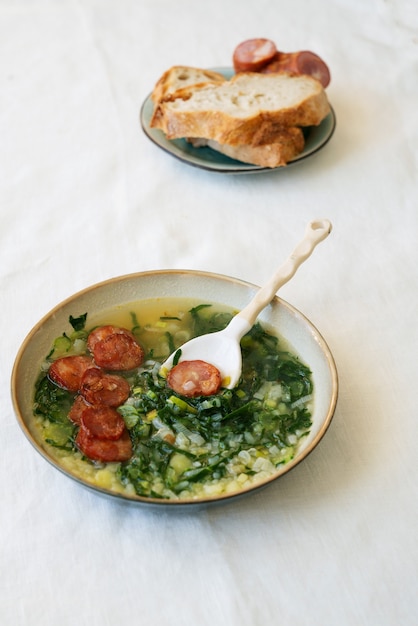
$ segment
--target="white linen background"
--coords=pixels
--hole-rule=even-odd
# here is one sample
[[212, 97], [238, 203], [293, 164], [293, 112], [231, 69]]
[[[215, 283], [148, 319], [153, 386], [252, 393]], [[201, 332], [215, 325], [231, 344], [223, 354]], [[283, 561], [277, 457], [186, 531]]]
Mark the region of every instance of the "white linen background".
[[[418, 10], [414, 0], [230, 1], [112, 0], [0, 0], [0, 282], [3, 339], [0, 360], [1, 455], [3, 486], [0, 507], [0, 623], [5, 626], [180, 624], [329, 626], [417, 624], [417, 426], [416, 373], [418, 282], [417, 276]], [[16, 352], [30, 328], [58, 302], [86, 286], [116, 275], [151, 269], [182, 268], [220, 272], [261, 285], [300, 239], [308, 220], [328, 216], [334, 231], [280, 294], [309, 317], [325, 337], [335, 357], [340, 377], [340, 397], [333, 423], [321, 444], [301, 465], [267, 489], [233, 504], [187, 513], [128, 506], [93, 495], [52, 468], [32, 448], [19, 429], [9, 398], [10, 375]], [[241, 40], [256, 36], [270, 37], [284, 50], [311, 49], [329, 63], [333, 78], [327, 94], [337, 114], [337, 131], [328, 146], [313, 158], [287, 170], [252, 176], [222, 176], [186, 166], [155, 147], [139, 129], [139, 107], [161, 73], [171, 65], [230, 66], [233, 47]]]

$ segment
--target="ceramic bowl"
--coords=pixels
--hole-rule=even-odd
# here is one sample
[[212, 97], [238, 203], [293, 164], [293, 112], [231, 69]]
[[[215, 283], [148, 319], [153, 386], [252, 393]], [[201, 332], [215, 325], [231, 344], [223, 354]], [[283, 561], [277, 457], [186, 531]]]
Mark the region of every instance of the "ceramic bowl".
[[94, 492], [138, 505], [164, 507], [184, 507], [227, 501], [255, 491], [268, 485], [294, 468], [311, 453], [326, 433], [332, 419], [336, 405], [338, 392], [338, 379], [334, 359], [323, 337], [305, 316], [285, 301], [277, 297], [259, 316], [260, 322], [274, 329], [287, 340], [292, 348], [311, 369], [315, 391], [314, 409], [312, 419], [313, 423], [309, 436], [305, 437], [295, 457], [262, 483], [256, 485], [247, 490], [221, 496], [197, 500], [164, 500], [134, 496], [113, 492], [76, 475], [58, 459], [54, 457], [40, 439], [35, 428], [33, 415], [34, 387], [41, 365], [49, 351], [55, 338], [70, 330], [69, 315], [76, 317], [86, 312], [97, 314], [108, 309], [143, 299], [171, 297], [194, 298], [204, 301], [223, 304], [241, 310], [256, 293], [258, 287], [244, 281], [222, 275], [197, 271], [165, 270], [132, 274], [110, 279], [79, 292], [58, 305], [38, 322], [25, 339], [17, 355], [12, 374], [12, 398], [18, 421], [23, 432], [37, 451], [58, 470]]

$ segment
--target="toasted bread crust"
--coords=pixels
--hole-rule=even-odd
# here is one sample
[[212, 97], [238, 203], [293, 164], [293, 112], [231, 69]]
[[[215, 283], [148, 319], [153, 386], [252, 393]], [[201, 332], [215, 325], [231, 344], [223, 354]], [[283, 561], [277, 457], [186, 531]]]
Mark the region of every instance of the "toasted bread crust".
[[214, 140], [208, 139], [196, 139], [190, 138], [189, 141], [196, 147], [207, 146], [229, 157], [245, 163], [248, 163], [264, 167], [272, 168], [284, 166], [302, 152], [305, 143], [303, 133], [301, 129], [296, 127], [291, 127], [287, 129], [281, 129], [279, 133], [275, 136], [275, 141], [268, 144], [254, 146], [246, 144], [237, 145], [221, 144]]
[[253, 73], [242, 73], [235, 76], [229, 81], [187, 87], [176, 91], [157, 103], [151, 123], [151, 127], [160, 128], [171, 139], [183, 137], [196, 137], [209, 139], [232, 146], [242, 145], [257, 146], [274, 143], [277, 135], [283, 128], [318, 125], [331, 110], [324, 89], [318, 81], [307, 76], [293, 76], [283, 73], [264, 75]]
[[169, 96], [169, 95], [178, 90], [193, 85], [198, 85], [207, 84], [212, 82], [217, 83], [224, 82], [226, 79], [221, 73], [211, 70], [191, 67], [187, 66], [173, 66], [165, 72], [156, 83], [151, 96], [155, 105]]

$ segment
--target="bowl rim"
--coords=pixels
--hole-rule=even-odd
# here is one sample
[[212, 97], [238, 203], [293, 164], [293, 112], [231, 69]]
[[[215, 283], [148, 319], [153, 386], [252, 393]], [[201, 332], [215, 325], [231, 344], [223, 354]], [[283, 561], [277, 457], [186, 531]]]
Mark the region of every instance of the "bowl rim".
[[113, 498], [131, 504], [159, 507], [163, 506], [173, 508], [178, 507], [187, 508], [231, 501], [262, 489], [290, 471], [309, 455], [318, 445], [327, 431], [333, 419], [337, 403], [339, 390], [339, 380], [335, 360], [327, 343], [315, 325], [300, 311], [287, 301], [276, 295], [272, 301], [282, 306], [307, 326], [314, 337], [325, 359], [330, 376], [331, 388], [327, 411], [316, 434], [308, 445], [290, 461], [281, 467], [279, 471], [270, 476], [259, 484], [255, 484], [241, 491], [194, 499], [170, 500], [120, 493], [95, 485], [65, 469], [34, 437], [26, 421], [20, 406], [18, 388], [18, 375], [22, 359], [32, 339], [41, 328], [63, 308], [67, 307], [81, 297], [94, 291], [109, 287], [113, 284], [159, 275], [178, 277], [186, 275], [192, 277], [200, 277], [224, 281], [257, 291], [260, 286], [242, 279], [223, 274], [203, 270], [187, 269], [159, 269], [136, 272], [115, 276], [92, 284], [63, 299], [45, 314], [41, 318], [26, 335], [18, 350], [13, 364], [11, 376], [11, 395], [14, 412], [19, 425], [29, 442], [44, 459], [66, 476], [97, 494]]

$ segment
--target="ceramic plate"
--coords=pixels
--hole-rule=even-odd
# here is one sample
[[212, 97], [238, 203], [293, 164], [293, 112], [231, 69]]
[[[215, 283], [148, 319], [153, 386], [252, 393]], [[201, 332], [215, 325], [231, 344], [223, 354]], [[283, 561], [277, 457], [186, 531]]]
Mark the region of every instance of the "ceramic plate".
[[[187, 164], [207, 170], [221, 173], [240, 174], [256, 173], [272, 171], [272, 168], [263, 167], [245, 163], [232, 159], [207, 147], [195, 148], [184, 139], [168, 140], [161, 130], [149, 127], [153, 111], [153, 104], [150, 93], [141, 107], [140, 118], [142, 128], [149, 139], [162, 149]], [[288, 163], [286, 167], [294, 165], [313, 155], [325, 146], [333, 135], [336, 125], [335, 113], [331, 106], [331, 112], [319, 126], [308, 127], [304, 130], [305, 138], [305, 146], [303, 151], [294, 159]], [[212, 68], [225, 75], [229, 79], [233, 74], [232, 68]], [[287, 169], [280, 167], [275, 169]]]

